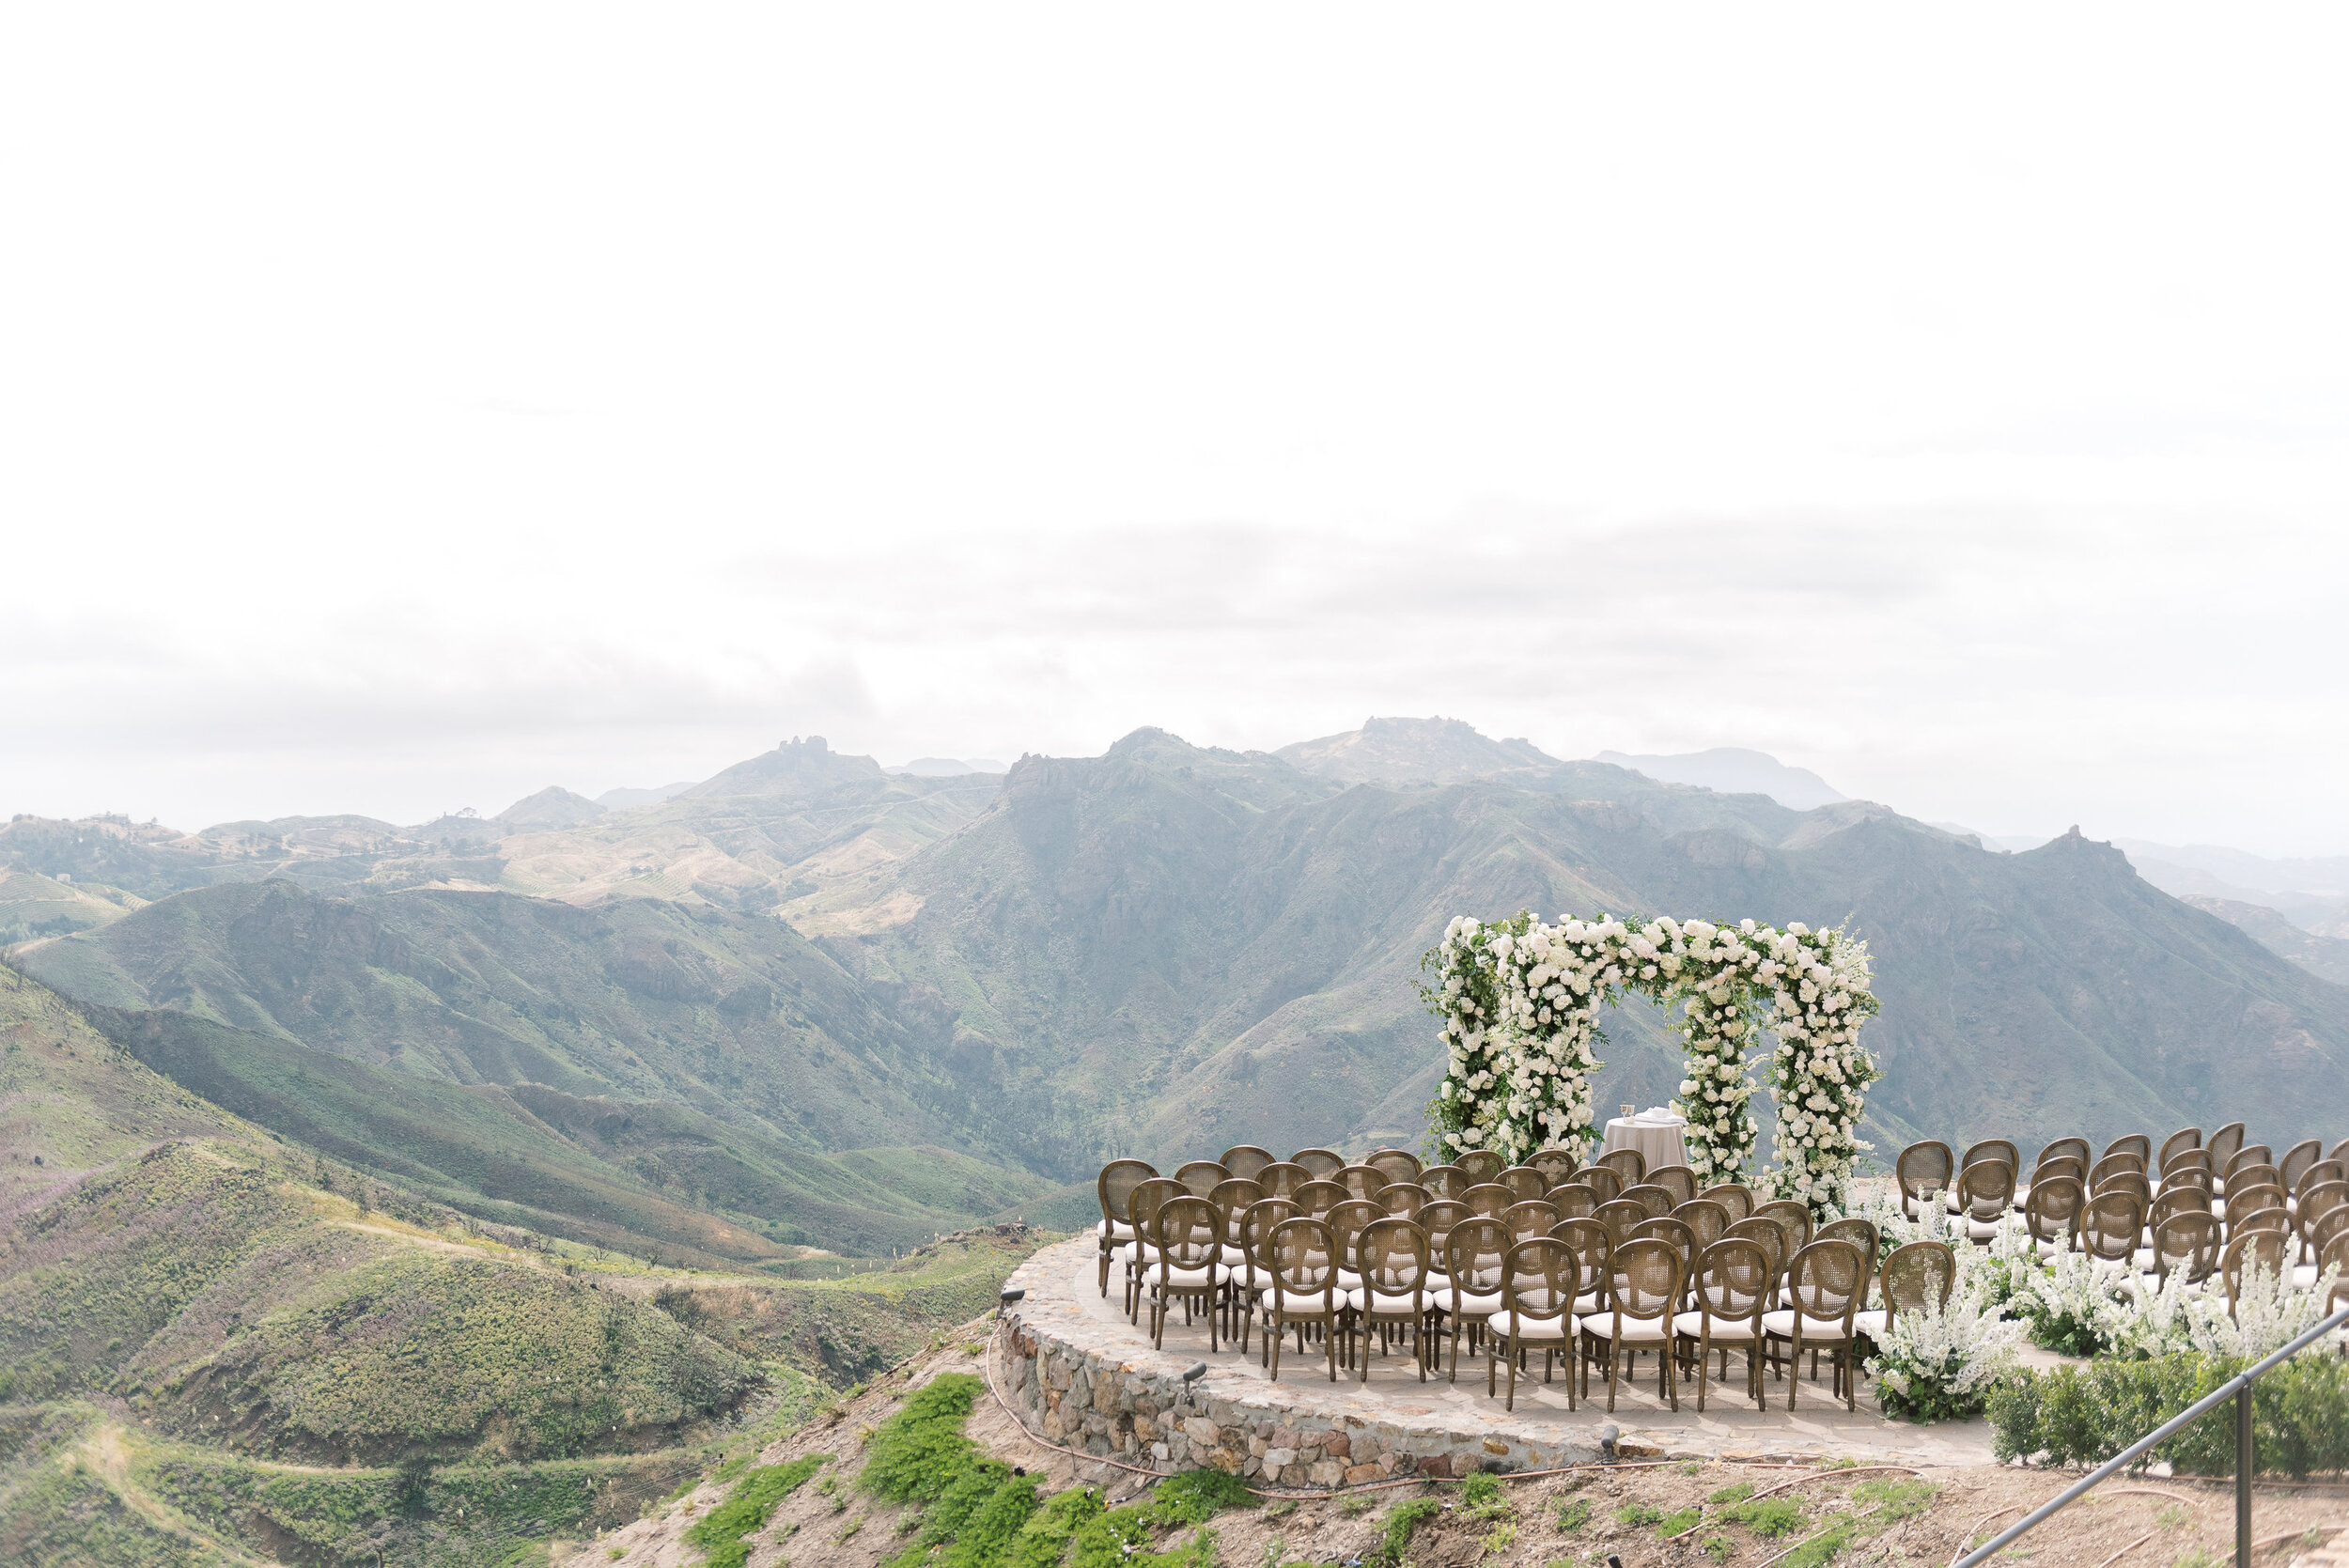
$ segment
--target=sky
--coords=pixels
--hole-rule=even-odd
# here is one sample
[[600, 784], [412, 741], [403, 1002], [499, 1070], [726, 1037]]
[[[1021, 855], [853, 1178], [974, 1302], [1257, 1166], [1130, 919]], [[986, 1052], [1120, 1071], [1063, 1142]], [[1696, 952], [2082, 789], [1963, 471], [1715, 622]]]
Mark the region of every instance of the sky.
[[2309, 855], [2348, 853], [2349, 605], [2349, 101], [2336, 82], [2349, 15], [2320, 8], [1592, 8], [606, 7], [557, 6], [12, 8], [0, 27], [0, 811], [211, 820], [352, 811], [407, 822], [562, 784], [585, 793], [699, 777], [798, 734], [881, 758], [1094, 753], [1144, 723], [1210, 745], [1270, 748], [1388, 715], [1445, 714], [1566, 757], [1752, 746], [1915, 815], [2011, 835], [2063, 831]]

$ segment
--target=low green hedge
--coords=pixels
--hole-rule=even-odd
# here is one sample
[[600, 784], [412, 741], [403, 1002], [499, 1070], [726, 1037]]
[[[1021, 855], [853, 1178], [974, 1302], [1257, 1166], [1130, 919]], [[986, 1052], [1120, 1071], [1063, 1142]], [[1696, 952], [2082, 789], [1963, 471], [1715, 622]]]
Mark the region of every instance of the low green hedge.
[[[1988, 1406], [1997, 1456], [2002, 1460], [2043, 1458], [2046, 1464], [2090, 1466], [2104, 1463], [2238, 1374], [2245, 1362], [2182, 1353], [2145, 1360], [2101, 1359], [2089, 1365], [2018, 1375], [1994, 1392]], [[2261, 1377], [2253, 1391], [2257, 1470], [2295, 1477], [2349, 1470], [2349, 1358], [2317, 1347]], [[2232, 1404], [2209, 1413], [2145, 1457], [2168, 1462], [2179, 1474], [2232, 1475], [2235, 1466], [2235, 1417]]]

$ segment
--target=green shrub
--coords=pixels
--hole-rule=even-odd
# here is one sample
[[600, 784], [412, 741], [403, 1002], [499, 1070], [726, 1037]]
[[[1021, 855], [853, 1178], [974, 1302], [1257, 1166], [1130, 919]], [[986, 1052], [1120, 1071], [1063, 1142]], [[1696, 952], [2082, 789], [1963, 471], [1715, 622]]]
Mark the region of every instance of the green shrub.
[[1383, 1529], [1374, 1560], [1385, 1568], [1396, 1568], [1405, 1561], [1412, 1535], [1420, 1526], [1440, 1514], [1440, 1506], [1434, 1498], [1419, 1498], [1399, 1503], [1386, 1514]]
[[1758, 1534], [1769, 1538], [1777, 1538], [1791, 1534], [1800, 1528], [1805, 1520], [1801, 1504], [1790, 1497], [1772, 1497], [1741, 1503], [1726, 1510], [1722, 1516], [1725, 1520], [1742, 1525]]
[[1036, 1511], [1039, 1477], [1017, 1476], [1004, 1480], [961, 1529], [943, 1560], [943, 1568], [998, 1568], [1011, 1545]]
[[1477, 1471], [1467, 1478], [1463, 1484], [1461, 1496], [1464, 1506], [1473, 1509], [1482, 1508], [1501, 1502], [1506, 1489], [1498, 1476], [1489, 1472]]
[[1724, 1506], [1741, 1502], [1750, 1498], [1756, 1489], [1750, 1483], [1739, 1483], [1720, 1489], [1709, 1495], [1705, 1501], [1717, 1506]]
[[[2187, 1353], [2133, 1361], [2101, 1360], [2091, 1365], [2019, 1375], [2003, 1386], [1989, 1403], [1995, 1452], [2002, 1461], [2042, 1456], [2050, 1466], [2098, 1465], [2224, 1384], [2241, 1369], [2236, 1361]], [[2255, 1454], [2258, 1469], [2295, 1477], [2349, 1469], [2349, 1364], [2337, 1356], [2311, 1354], [2298, 1357], [2261, 1378], [2254, 1391]], [[2146, 1457], [2168, 1462], [2178, 1473], [2215, 1476], [2232, 1474], [2235, 1450], [2234, 1414], [2230, 1406], [2207, 1414]]]
[[742, 1538], [761, 1528], [779, 1502], [805, 1483], [825, 1461], [813, 1455], [784, 1465], [761, 1467], [747, 1474], [726, 1499], [685, 1532], [686, 1541], [706, 1550], [706, 1568], [739, 1568], [747, 1560], [751, 1545]]
[[1693, 1505], [1663, 1516], [1656, 1522], [1656, 1532], [1659, 1539], [1674, 1537], [1694, 1529], [1701, 1519], [1701, 1510]]
[[900, 1503], [934, 1499], [969, 1467], [975, 1447], [961, 1432], [981, 1387], [979, 1377], [966, 1374], [943, 1374], [914, 1392], [873, 1435], [866, 1444], [867, 1462], [857, 1484], [888, 1501]]
[[894, 1560], [890, 1568], [911, 1568], [926, 1560], [932, 1547], [952, 1540], [1012, 1478], [1010, 1467], [999, 1461], [972, 1459], [965, 1453], [961, 1467], [945, 1483], [935, 1498], [924, 1511], [915, 1541]]
[[1145, 1509], [1130, 1506], [1097, 1514], [1077, 1530], [1072, 1545], [1068, 1568], [1217, 1568], [1214, 1531], [1202, 1526], [1189, 1547], [1159, 1554], [1147, 1550], [1153, 1528]]
[[1143, 1512], [1153, 1524], [1168, 1527], [1202, 1525], [1223, 1508], [1256, 1506], [1258, 1499], [1237, 1477], [1221, 1470], [1205, 1467], [1179, 1472], [1159, 1483]]
[[1092, 1487], [1070, 1489], [1052, 1498], [1030, 1516], [1012, 1542], [1005, 1561], [1005, 1568], [1055, 1568], [1066, 1553], [1070, 1542], [1082, 1526], [1103, 1511], [1100, 1494]]
[[[1577, 1498], [1561, 1502], [1557, 1514], [1557, 1527], [1562, 1532], [1578, 1532], [1589, 1520], [1593, 1512], [1593, 1503], [1588, 1498]], [[1751, 1487], [1748, 1487], [1745, 1494], [1750, 1495]]]

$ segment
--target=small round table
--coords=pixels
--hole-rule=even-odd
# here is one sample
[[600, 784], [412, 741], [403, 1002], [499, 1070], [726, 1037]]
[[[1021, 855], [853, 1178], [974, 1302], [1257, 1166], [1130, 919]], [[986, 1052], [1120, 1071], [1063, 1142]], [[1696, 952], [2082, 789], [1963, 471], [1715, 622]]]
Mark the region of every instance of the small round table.
[[1641, 1156], [1647, 1172], [1672, 1165], [1687, 1165], [1688, 1159], [1684, 1136], [1687, 1124], [1682, 1118], [1661, 1123], [1633, 1118], [1617, 1117], [1607, 1122], [1601, 1155], [1623, 1149], [1636, 1149]]

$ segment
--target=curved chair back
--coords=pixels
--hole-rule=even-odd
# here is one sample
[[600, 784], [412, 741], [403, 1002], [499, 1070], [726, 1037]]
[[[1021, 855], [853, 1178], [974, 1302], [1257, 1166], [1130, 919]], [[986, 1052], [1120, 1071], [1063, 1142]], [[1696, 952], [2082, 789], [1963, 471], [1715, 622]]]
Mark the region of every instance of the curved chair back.
[[1290, 1162], [1276, 1162], [1262, 1169], [1255, 1177], [1268, 1196], [1291, 1197], [1300, 1188], [1315, 1178], [1305, 1167]]
[[1683, 1164], [1659, 1167], [1645, 1173], [1644, 1184], [1662, 1188], [1671, 1194], [1674, 1208], [1694, 1199], [1698, 1190], [1697, 1178], [1691, 1167]]
[[1230, 1178], [1219, 1184], [1207, 1196], [1209, 1203], [1215, 1206], [1222, 1218], [1226, 1240], [1235, 1245], [1239, 1245], [1239, 1220], [1248, 1209], [1265, 1197], [1260, 1185], [1252, 1180]]
[[2138, 1197], [2141, 1203], [2151, 1203], [2152, 1188], [2146, 1177], [2141, 1172], [2123, 1171], [2110, 1173], [2097, 1191], [2126, 1191]]
[[2212, 1201], [2208, 1193], [2197, 1188], [2179, 1186], [2165, 1188], [2154, 1201], [2147, 1211], [2148, 1230], [2156, 1231], [2164, 1221], [2174, 1215], [2185, 1213], [2212, 1214]]
[[1595, 1164], [1584, 1168], [1579, 1174], [1578, 1179], [1592, 1188], [1602, 1203], [1619, 1198], [1626, 1185], [1619, 1170], [1612, 1167]]
[[1824, 1239], [1812, 1242], [1797, 1253], [1787, 1267], [1788, 1296], [1797, 1311], [1813, 1320], [1841, 1321], [1843, 1334], [1849, 1336], [1853, 1318], [1866, 1292], [1871, 1271], [1857, 1246], [1849, 1241]]
[[1859, 1246], [1872, 1268], [1879, 1256], [1880, 1238], [1877, 1228], [1873, 1222], [1864, 1219], [1855, 1217], [1835, 1220], [1818, 1229], [1813, 1240], [1833, 1239], [1848, 1240]]
[[1392, 1296], [1408, 1295], [1414, 1297], [1413, 1318], [1417, 1317], [1418, 1296], [1428, 1286], [1430, 1277], [1428, 1238], [1418, 1224], [1407, 1219], [1388, 1218], [1373, 1221], [1362, 1230], [1356, 1243], [1361, 1276], [1367, 1288]]
[[2290, 1250], [2287, 1238], [2279, 1233], [2264, 1230], [2237, 1235], [2226, 1245], [2220, 1265], [2232, 1320], [2235, 1316], [2238, 1300], [2254, 1269], [2280, 1278], [2289, 1264]]
[[1588, 1182], [1576, 1181], [1562, 1184], [1552, 1188], [1547, 1196], [1547, 1201], [1558, 1208], [1563, 1218], [1589, 1218], [1600, 1201], [1595, 1188]]
[[2166, 1186], [2182, 1172], [2199, 1172], [2208, 1182], [2215, 1174], [2208, 1151], [2198, 1148], [2179, 1150], [2164, 1161], [2160, 1172], [2161, 1182]]
[[1643, 1182], [1624, 1189], [1620, 1201], [1639, 1203], [1651, 1218], [1658, 1218], [1670, 1213], [1674, 1206], [1673, 1195], [1664, 1188]]
[[1240, 1248], [1245, 1257], [1250, 1281], [1253, 1283], [1259, 1271], [1268, 1274], [1271, 1268], [1271, 1255], [1268, 1250], [1272, 1233], [1282, 1221], [1299, 1217], [1297, 1205], [1286, 1198], [1270, 1197], [1260, 1200], [1242, 1213], [1239, 1223]]
[[2201, 1146], [2201, 1133], [2200, 1127], [2186, 1127], [2171, 1134], [2161, 1145], [2156, 1169], [2166, 1172], [2176, 1156], [2188, 1151], [2199, 1151]]
[[1520, 1241], [1535, 1236], [1546, 1236], [1564, 1218], [1556, 1206], [1539, 1199], [1521, 1202], [1511, 1205], [1499, 1217], [1515, 1239]]
[[1519, 1240], [1511, 1247], [1505, 1258], [1501, 1277], [1502, 1322], [1514, 1317], [1553, 1319], [1571, 1311], [1580, 1285], [1579, 1260], [1573, 1248], [1566, 1242], [1545, 1234]]
[[2087, 1198], [2083, 1183], [2076, 1177], [2062, 1176], [2034, 1180], [2026, 1198], [2024, 1216], [2029, 1234], [2036, 1242], [2068, 1248]]
[[1538, 1171], [1529, 1166], [1517, 1166], [1504, 1169], [1496, 1179], [1496, 1183], [1508, 1188], [1517, 1202], [1537, 1201], [1546, 1195], [1548, 1185]]
[[1645, 1157], [1637, 1149], [1621, 1149], [1600, 1156], [1594, 1163], [1615, 1171], [1626, 1186], [1637, 1184], [1645, 1178]]
[[2232, 1188], [2237, 1172], [2254, 1166], [2273, 1166], [2273, 1151], [2265, 1144], [2247, 1144], [2236, 1151], [2221, 1169], [2221, 1181]]
[[1486, 1294], [1499, 1289], [1507, 1255], [1514, 1242], [1508, 1231], [1498, 1219], [1478, 1217], [1460, 1220], [1451, 1228], [1446, 1243], [1446, 1271], [1455, 1287], [1467, 1293]]
[[1700, 1250], [1706, 1249], [1723, 1237], [1732, 1220], [1726, 1206], [1716, 1201], [1699, 1198], [1677, 1206], [1670, 1217], [1687, 1224], [1697, 1238]]
[[2085, 1137], [2071, 1136], [2060, 1138], [2049, 1142], [2040, 1153], [2038, 1163], [2043, 1164], [2051, 1157], [2074, 1157], [2080, 1161], [2084, 1170], [2092, 1162], [2093, 1149]]
[[1268, 1260], [1276, 1311], [1295, 1312], [1299, 1304], [1310, 1310], [1325, 1310], [1336, 1292], [1337, 1255], [1335, 1240], [1326, 1221], [1301, 1215], [1280, 1221], [1270, 1232]]
[[1347, 1198], [1346, 1189], [1333, 1181], [1315, 1180], [1297, 1188], [1290, 1195], [1304, 1215], [1325, 1219], [1334, 1206]]
[[1635, 1229], [1650, 1218], [1644, 1207], [1635, 1203], [1619, 1199], [1601, 1204], [1593, 1212], [1592, 1219], [1606, 1228], [1614, 1245], [1620, 1247], [1630, 1239]]
[[2349, 1206], [2349, 1182], [2331, 1180], [2316, 1183], [2306, 1188], [2297, 1198], [2297, 1220], [2305, 1234], [2324, 1217], [2334, 1210]]
[[1112, 1161], [1103, 1167], [1097, 1179], [1097, 1189], [1102, 1219], [1114, 1228], [1129, 1226], [1128, 1203], [1133, 1189], [1143, 1182], [1157, 1177], [1155, 1169], [1140, 1159], [1122, 1158]]
[[1301, 1150], [1291, 1156], [1289, 1163], [1303, 1166], [1316, 1181], [1330, 1179], [1347, 1163], [1344, 1157], [1331, 1150], [1315, 1147]]
[[1218, 1161], [1236, 1178], [1256, 1180], [1265, 1169], [1274, 1163], [1276, 1158], [1269, 1151], [1254, 1145], [1237, 1145], [1225, 1151]]
[[1682, 1260], [1685, 1270], [1692, 1265], [1701, 1250], [1694, 1233], [1687, 1224], [1674, 1218], [1666, 1217], [1644, 1220], [1634, 1229], [1632, 1240], [1661, 1239], [1672, 1245]]
[[2020, 1164], [2019, 1149], [2012, 1141], [2004, 1139], [1990, 1139], [1977, 1141], [1967, 1149], [1959, 1163], [1960, 1171], [1983, 1159], [1997, 1159], [2019, 1170]]
[[1481, 1217], [1497, 1218], [1517, 1200], [1509, 1190], [1496, 1183], [1486, 1183], [1471, 1187], [1462, 1195], [1461, 1201]]
[[1526, 1164], [1540, 1172], [1548, 1187], [1553, 1188], [1573, 1178], [1580, 1163], [1573, 1150], [1549, 1146], [1528, 1157]]
[[2231, 1189], [2226, 1201], [2226, 1219], [2230, 1230], [2241, 1229], [2263, 1213], [2287, 1214], [2285, 1197], [2280, 1187], [2270, 1182], [2248, 1187], [2238, 1191]]
[[2133, 1152], [2123, 1151], [2119, 1153], [2106, 1155], [2090, 1170], [2089, 1184], [2092, 1191], [2102, 1190], [2110, 1177], [2118, 1173], [2144, 1174], [2144, 1161]]
[[2109, 1191], [2091, 1196], [2082, 1206], [2077, 1227], [2079, 1247], [2091, 1255], [2111, 1261], [2133, 1260], [2143, 1226], [2144, 1204], [2133, 1192]]
[[1159, 1249], [1157, 1266], [1161, 1275], [1170, 1270], [1211, 1268], [1220, 1263], [1224, 1239], [1223, 1217], [1206, 1197], [1185, 1194], [1168, 1198], [1156, 1211], [1151, 1232]]
[[1128, 1195], [1127, 1222], [1139, 1241], [1147, 1245], [1155, 1245], [1157, 1214], [1165, 1203], [1174, 1198], [1187, 1195], [1179, 1184], [1167, 1177], [1155, 1177], [1138, 1183]]
[[1372, 1224], [1387, 1217], [1383, 1209], [1373, 1200], [1350, 1198], [1332, 1206], [1327, 1219], [1337, 1246], [1341, 1267], [1359, 1270], [1358, 1249], [1360, 1236]]
[[1346, 1189], [1349, 1198], [1369, 1199], [1387, 1185], [1391, 1185], [1389, 1177], [1377, 1168], [1366, 1165], [1349, 1165], [1343, 1168], [1331, 1178]]
[[2116, 1153], [2126, 1153], [2136, 1155], [2141, 1170], [2153, 1158], [2153, 1145], [2150, 1136], [2143, 1134], [2129, 1134], [2117, 1139], [2108, 1145], [2105, 1153], [2108, 1157]]
[[1465, 1204], [1453, 1200], [1434, 1199], [1423, 1205], [1416, 1218], [1428, 1238], [1431, 1267], [1447, 1267], [1447, 1239], [1453, 1228], [1460, 1221], [1475, 1218]]
[[1465, 1152], [1455, 1161], [1474, 1186], [1494, 1182], [1507, 1164], [1501, 1156], [1488, 1149], [1478, 1149]]
[[2165, 1281], [2171, 1273], [2183, 1270], [2188, 1283], [2199, 1283], [2210, 1274], [2218, 1262], [2220, 1232], [2217, 1220], [2208, 1213], [2188, 1210], [2169, 1215], [2153, 1226], [2153, 1253], [2155, 1274]]
[[2339, 1160], [2328, 1158], [2311, 1163], [2305, 1169], [2295, 1188], [2295, 1199], [2304, 1204], [2311, 1192], [2322, 1187], [2349, 1180], [2349, 1166]]
[[1579, 1277], [1585, 1290], [1595, 1291], [1604, 1287], [1607, 1262], [1613, 1250], [1613, 1238], [1604, 1225], [1594, 1219], [1566, 1219], [1552, 1229], [1552, 1236], [1569, 1246], [1576, 1254]]
[[1881, 1271], [1882, 1290], [1889, 1328], [1890, 1320], [1905, 1312], [1938, 1311], [1946, 1306], [1953, 1289], [1956, 1268], [1954, 1251], [1948, 1245], [1932, 1240], [1904, 1244], [1886, 1258]]
[[2214, 1170], [2223, 1176], [2226, 1165], [2242, 1147], [2245, 1141], [2245, 1124], [2239, 1121], [2222, 1126], [2211, 1135], [2204, 1145], [2212, 1157]]
[[2345, 1138], [2333, 1146], [2326, 1157], [2331, 1159], [2342, 1161], [2345, 1165], [2349, 1165], [2349, 1138]]
[[1779, 1226], [1785, 1237], [1784, 1256], [1790, 1259], [1812, 1239], [1812, 1217], [1804, 1202], [1794, 1200], [1780, 1200], [1760, 1205], [1753, 1218], [1767, 1219]]
[[1388, 1184], [1404, 1183], [1418, 1184], [1422, 1169], [1421, 1161], [1409, 1152], [1394, 1148], [1384, 1148], [1366, 1156], [1361, 1163], [1373, 1167], [1384, 1174]]
[[1751, 1237], [1725, 1237], [1705, 1247], [1696, 1260], [1691, 1287], [1697, 1309], [1714, 1318], [1733, 1322], [1752, 1322], [1766, 1307], [1775, 1275], [1768, 1251]]
[[1914, 1214], [1916, 1205], [1929, 1193], [1948, 1191], [1952, 1186], [1957, 1169], [1952, 1152], [1945, 1142], [1926, 1141], [1906, 1146], [1896, 1160], [1895, 1175], [1906, 1211]]
[[1218, 1162], [1206, 1160], [1188, 1161], [1176, 1169], [1173, 1177], [1188, 1195], [1206, 1198], [1219, 1183], [1230, 1178], [1230, 1172]]
[[1698, 1198], [1718, 1203], [1726, 1210], [1732, 1222], [1750, 1218], [1755, 1206], [1755, 1199], [1750, 1188], [1738, 1183], [1720, 1183], [1705, 1188], [1698, 1194]]
[[1653, 1319], [1667, 1316], [1678, 1308], [1687, 1270], [1680, 1253], [1666, 1240], [1649, 1238], [1618, 1243], [1607, 1262], [1608, 1306], [1617, 1324], [1626, 1319]]
[[2216, 1184], [2214, 1175], [2206, 1163], [2181, 1163], [2164, 1174], [2163, 1182], [2164, 1189], [2191, 1188], [2208, 1195], [2214, 1192]]
[[2305, 1172], [2322, 1159], [2324, 1152], [2321, 1142], [2315, 1139], [2309, 1139], [2289, 1147], [2276, 1165], [2282, 1183], [2288, 1190], [2296, 1192]]
[[1447, 1164], [1423, 1169], [1417, 1180], [1434, 1198], [1456, 1201], [1462, 1197], [1472, 1184], [1456, 1165]]
[[2015, 1167], [2001, 1160], [1985, 1158], [1965, 1168], [1960, 1176], [1959, 1199], [1969, 1219], [1980, 1223], [1996, 1222], [2012, 1211], [2015, 1182]]
[[1426, 1190], [1415, 1183], [1397, 1182], [1381, 1188], [1372, 1197], [1389, 1215], [1414, 1219], [1429, 1201]]
[[2077, 1157], [2064, 1156], [2043, 1160], [2033, 1172], [2031, 1179], [2033, 1184], [2050, 1179], [2068, 1178], [2079, 1181], [2085, 1188], [2088, 1179], [2088, 1166]]
[[1744, 1239], [1752, 1241], [1768, 1254], [1773, 1281], [1781, 1275], [1793, 1251], [1787, 1245], [1787, 1233], [1771, 1219], [1758, 1216], [1732, 1223], [1723, 1239]]
[[[2310, 1255], [2320, 1263], [2334, 1241], [2344, 1234], [2349, 1234], [2349, 1201], [2329, 1203], [2311, 1219], [2304, 1214], [2300, 1221], [2303, 1243]], [[2341, 1184], [2327, 1184], [2328, 1189]]]

